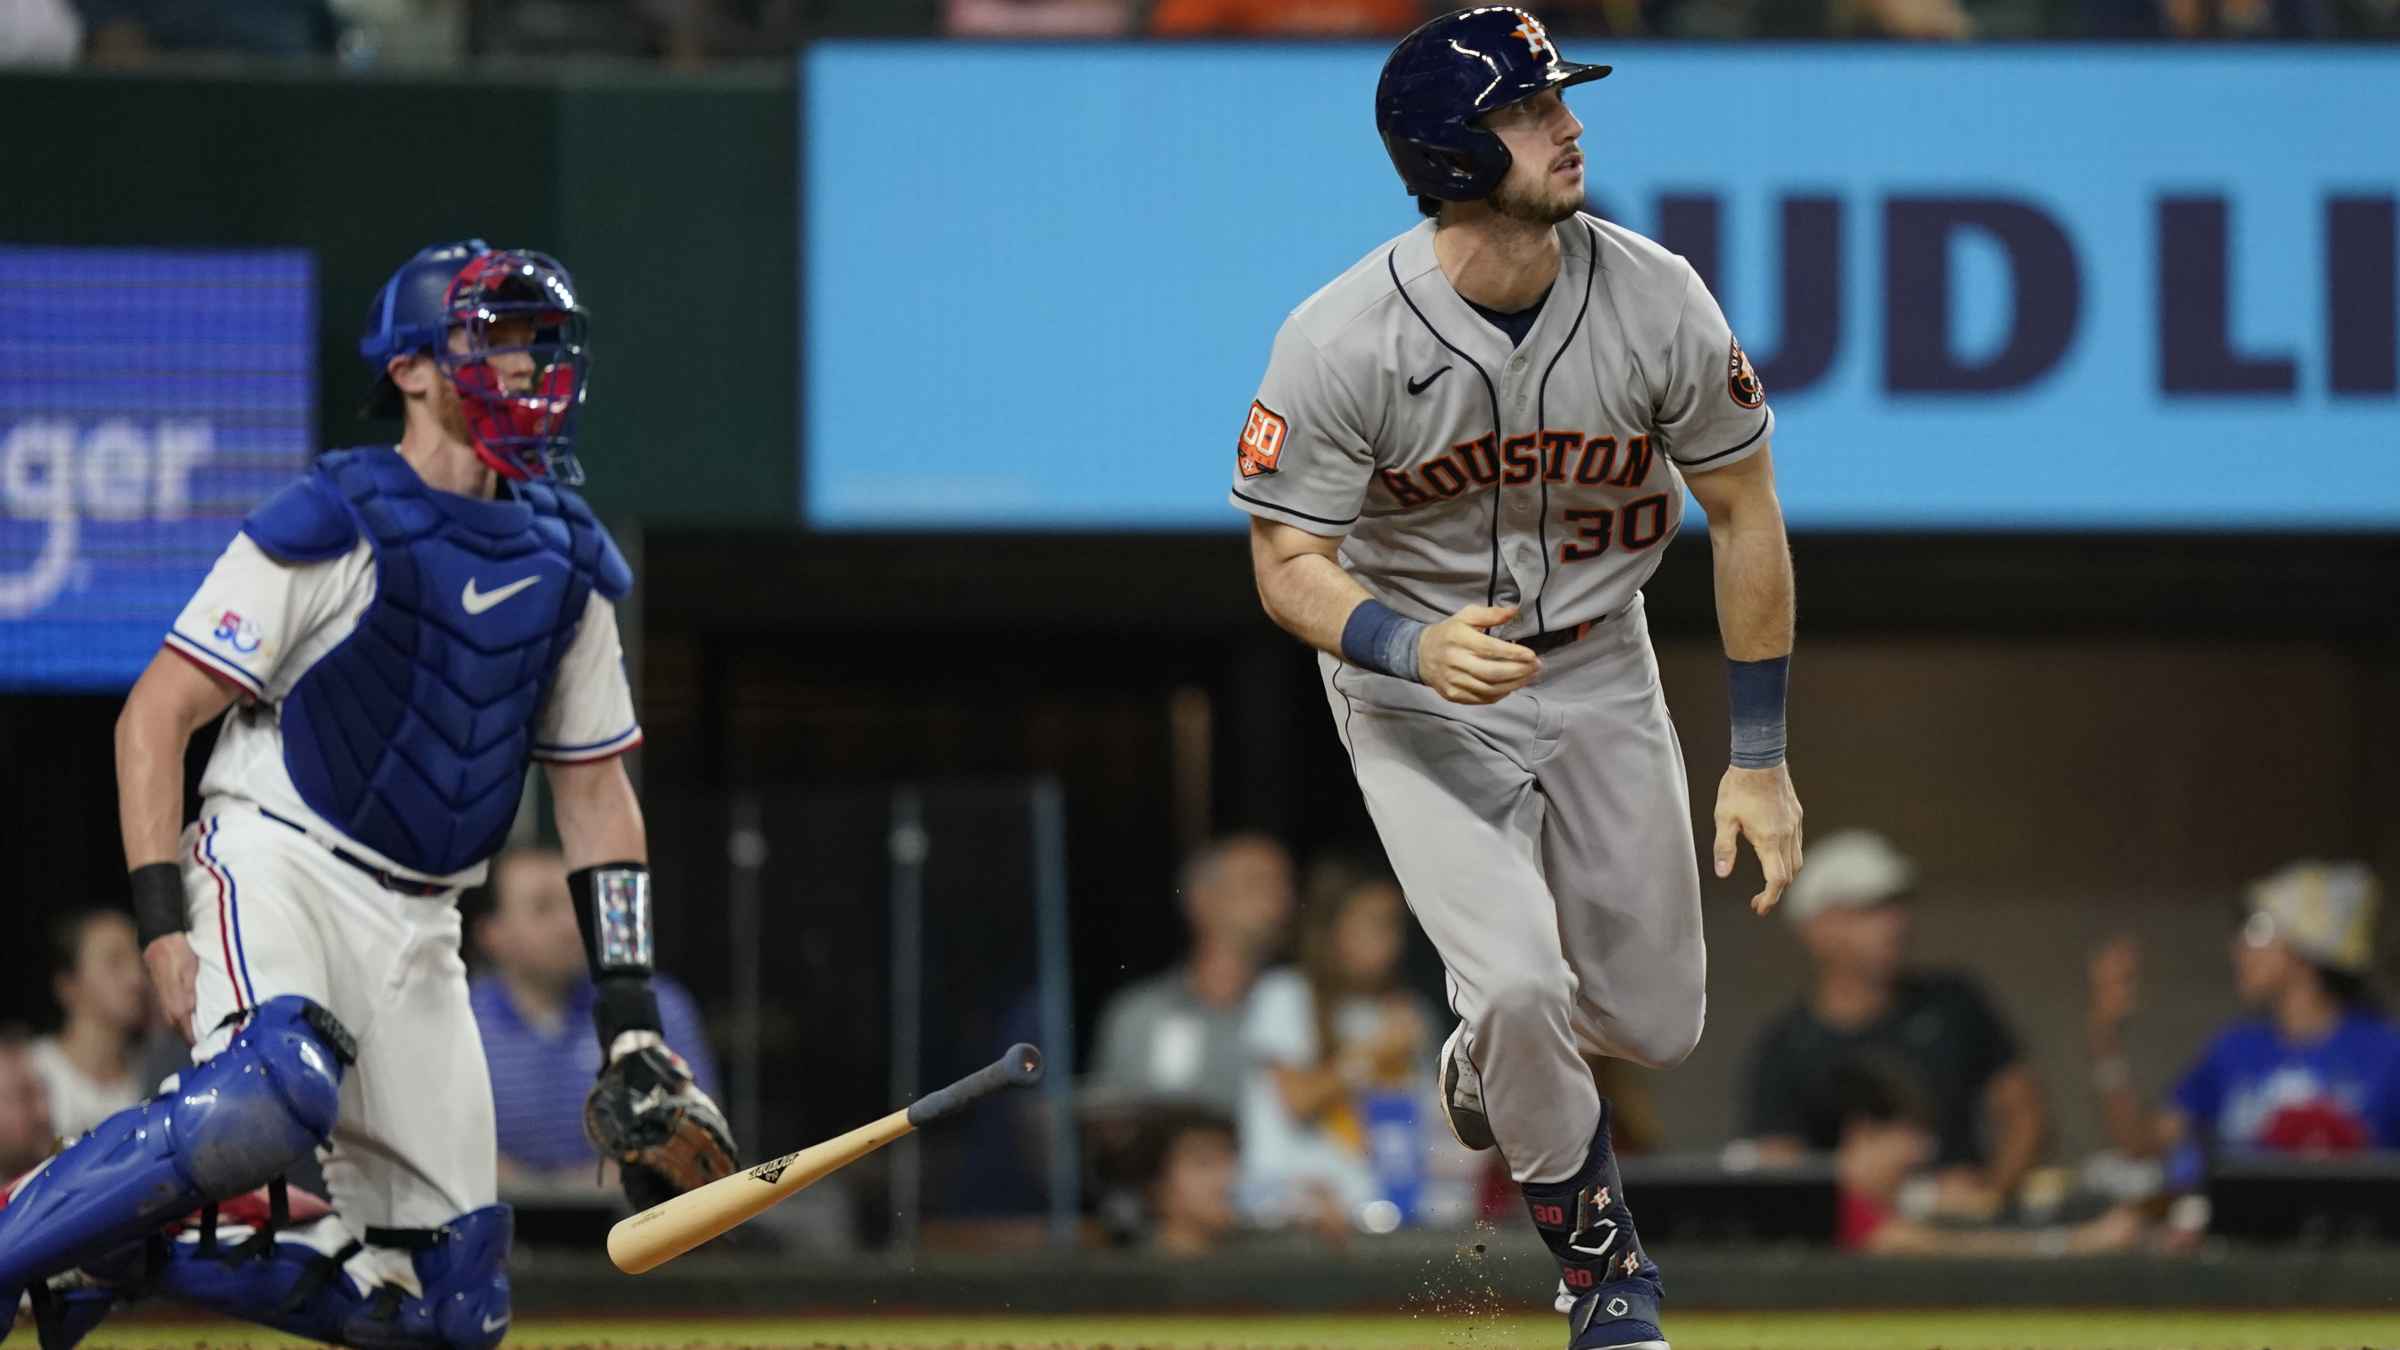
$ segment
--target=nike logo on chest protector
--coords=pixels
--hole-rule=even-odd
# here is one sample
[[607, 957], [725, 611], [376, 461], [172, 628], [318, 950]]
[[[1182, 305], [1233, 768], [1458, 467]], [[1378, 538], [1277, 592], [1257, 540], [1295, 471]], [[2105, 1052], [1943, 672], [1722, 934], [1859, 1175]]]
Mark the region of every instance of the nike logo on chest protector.
[[461, 593], [461, 606], [469, 616], [479, 615], [495, 607], [537, 583], [542, 577], [536, 573], [489, 592], [479, 592], [475, 578], [469, 578]]

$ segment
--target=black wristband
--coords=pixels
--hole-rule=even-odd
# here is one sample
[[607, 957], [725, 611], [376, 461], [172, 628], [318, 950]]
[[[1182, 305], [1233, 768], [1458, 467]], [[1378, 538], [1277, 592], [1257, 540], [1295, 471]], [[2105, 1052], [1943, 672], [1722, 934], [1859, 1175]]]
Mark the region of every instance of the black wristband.
[[605, 1067], [606, 1056], [619, 1035], [628, 1031], [660, 1031], [661, 1027], [657, 996], [648, 975], [619, 975], [604, 976], [597, 981], [595, 1023]]
[[189, 928], [183, 883], [179, 863], [161, 861], [131, 870], [128, 881], [139, 946], [145, 950], [157, 938], [186, 933]]

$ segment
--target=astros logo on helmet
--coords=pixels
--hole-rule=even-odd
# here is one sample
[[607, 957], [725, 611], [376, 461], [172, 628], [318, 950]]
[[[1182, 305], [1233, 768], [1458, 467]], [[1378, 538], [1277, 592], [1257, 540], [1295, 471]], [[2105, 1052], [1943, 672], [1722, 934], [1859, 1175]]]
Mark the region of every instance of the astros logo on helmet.
[[1386, 59], [1376, 91], [1377, 128], [1408, 192], [1438, 201], [1474, 201], [1490, 195], [1507, 175], [1512, 155], [1497, 135], [1477, 122], [1485, 114], [1543, 93], [1607, 76], [1613, 67], [1562, 60], [1542, 23], [1523, 8], [1488, 6], [1455, 12], [1430, 21], [1405, 36]]

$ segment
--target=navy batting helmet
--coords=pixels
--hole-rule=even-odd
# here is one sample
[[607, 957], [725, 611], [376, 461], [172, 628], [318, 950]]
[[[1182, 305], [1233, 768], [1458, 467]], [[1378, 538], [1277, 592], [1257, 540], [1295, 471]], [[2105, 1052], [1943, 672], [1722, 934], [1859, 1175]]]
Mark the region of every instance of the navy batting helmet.
[[1375, 93], [1377, 126], [1400, 177], [1410, 193], [1442, 201], [1473, 201], [1489, 196], [1506, 177], [1512, 155], [1494, 132], [1475, 124], [1481, 115], [1538, 94], [1607, 76], [1613, 67], [1563, 61], [1539, 19], [1513, 6], [1486, 6], [1453, 12], [1425, 23], [1404, 37], [1387, 58]]

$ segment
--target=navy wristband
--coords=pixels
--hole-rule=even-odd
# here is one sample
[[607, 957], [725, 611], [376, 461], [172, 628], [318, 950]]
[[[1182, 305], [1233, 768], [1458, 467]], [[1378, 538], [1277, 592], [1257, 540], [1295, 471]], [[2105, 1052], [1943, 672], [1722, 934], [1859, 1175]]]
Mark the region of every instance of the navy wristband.
[[1790, 657], [1756, 661], [1727, 660], [1731, 719], [1731, 764], [1750, 769], [1770, 768], [1782, 763], [1786, 756], [1786, 698]]
[[1349, 663], [1413, 682], [1422, 682], [1418, 666], [1419, 641], [1428, 625], [1404, 617], [1379, 601], [1371, 598], [1358, 603], [1346, 621], [1341, 640], [1342, 655]]

